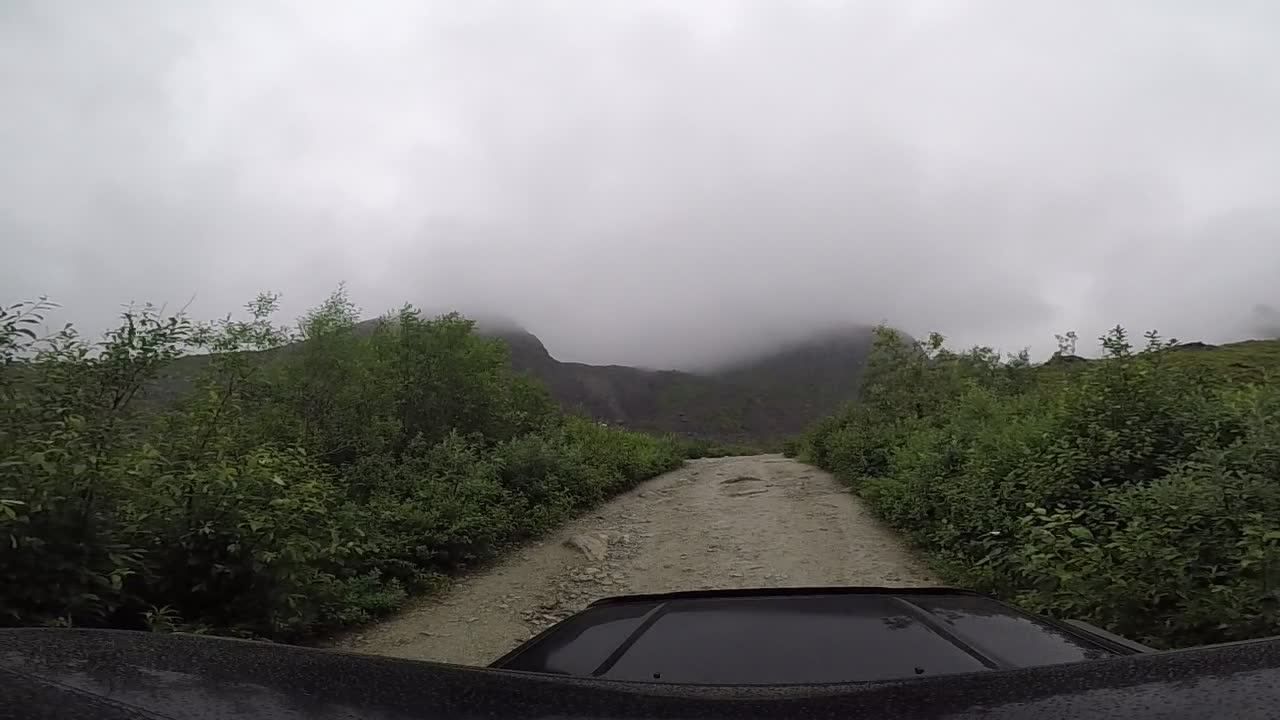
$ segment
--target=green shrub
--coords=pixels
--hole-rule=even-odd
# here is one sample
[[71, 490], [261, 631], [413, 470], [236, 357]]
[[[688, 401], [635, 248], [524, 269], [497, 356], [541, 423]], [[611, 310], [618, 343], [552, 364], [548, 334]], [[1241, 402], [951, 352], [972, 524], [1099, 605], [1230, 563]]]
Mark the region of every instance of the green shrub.
[[[408, 307], [368, 331], [356, 323], [358, 314], [341, 288], [292, 331], [271, 324], [276, 298], [267, 294], [249, 305], [249, 318], [194, 325], [181, 317], [163, 318], [153, 307], [125, 313], [123, 326], [95, 344], [82, 341], [70, 327], [43, 338], [35, 330], [48, 303], [0, 308], [0, 491], [0, 619], [5, 624], [57, 624], [183, 630], [295, 639], [391, 613], [410, 594], [440, 587], [444, 578], [495, 556], [513, 543], [546, 531], [572, 514], [683, 462], [677, 443], [561, 415], [544, 389], [511, 369], [501, 343], [474, 335], [471, 323], [455, 314], [427, 320]], [[189, 392], [168, 406], [138, 404], [161, 370], [193, 352], [210, 352]]]
[[1075, 366], [1065, 375], [1059, 363], [1033, 368], [1023, 356], [1001, 360], [982, 347], [962, 354], [946, 350], [937, 336], [909, 347], [891, 332], [882, 332], [872, 355], [860, 403], [818, 423], [793, 444], [799, 456], [834, 472], [856, 489], [879, 515], [919, 544], [949, 581], [998, 594], [1030, 608], [1061, 617], [1078, 617], [1162, 648], [1280, 634], [1277, 553], [1280, 536], [1280, 392], [1270, 386], [1234, 386], [1205, 377], [1205, 363], [1172, 362], [1174, 347], [1151, 332], [1145, 349], [1135, 353], [1121, 327], [1101, 340], [1107, 358]]
[[348, 555], [359, 552], [359, 535], [349, 533], [332, 511], [339, 499], [328, 472], [299, 449], [261, 447], [243, 454], [207, 455], [194, 462], [162, 463], [143, 485], [121, 515], [147, 557], [146, 568], [133, 589], [149, 605], [167, 605], [181, 617], [202, 624], [253, 634], [288, 636], [300, 634], [323, 622], [318, 609], [332, 590], [332, 572], [341, 566]]
[[162, 319], [153, 307], [125, 311], [123, 325], [94, 346], [82, 341], [69, 326], [45, 337], [36, 334], [44, 312], [52, 305], [43, 301], [0, 309], [0, 544], [0, 620], [43, 623], [110, 622], [131, 603], [124, 581], [146, 569], [144, 552], [120, 515], [135, 495], [138, 479], [153, 471], [154, 453], [142, 441], [142, 422], [131, 413], [130, 403], [150, 374], [182, 351], [194, 331], [192, 326], [179, 318]]

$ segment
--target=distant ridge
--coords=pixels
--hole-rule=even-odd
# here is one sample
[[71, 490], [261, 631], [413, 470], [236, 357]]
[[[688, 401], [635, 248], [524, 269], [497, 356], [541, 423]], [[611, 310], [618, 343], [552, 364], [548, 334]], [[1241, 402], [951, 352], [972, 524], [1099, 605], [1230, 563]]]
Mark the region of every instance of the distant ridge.
[[[645, 369], [616, 365], [601, 366], [556, 360], [538, 337], [508, 319], [486, 318], [476, 323], [476, 332], [505, 342], [513, 366], [543, 383], [561, 406], [607, 422], [643, 430], [772, 447], [855, 398], [859, 378], [874, 339], [871, 327], [853, 326], [816, 332], [804, 340], [789, 342], [710, 371], [696, 372]], [[191, 356], [175, 361], [147, 391], [154, 403], [171, 403], [191, 388], [192, 379], [208, 361], [208, 356]], [[381, 318], [360, 323], [359, 330], [371, 333]]]
[[855, 398], [858, 380], [873, 341], [871, 327], [858, 326], [829, 330], [708, 372], [656, 371], [616, 365], [600, 366], [556, 360], [536, 336], [521, 328], [478, 326], [478, 332], [503, 340], [508, 346], [513, 366], [541, 380], [563, 407], [580, 410], [604, 421], [641, 429], [726, 440], [773, 443], [797, 432]]

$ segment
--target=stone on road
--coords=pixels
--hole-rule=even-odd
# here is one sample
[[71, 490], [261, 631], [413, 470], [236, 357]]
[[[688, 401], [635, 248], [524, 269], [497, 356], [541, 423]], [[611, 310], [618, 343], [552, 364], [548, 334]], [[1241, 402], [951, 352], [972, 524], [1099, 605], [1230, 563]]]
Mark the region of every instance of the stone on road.
[[358, 652], [471, 665], [486, 665], [538, 632], [600, 598], [617, 595], [720, 588], [869, 585], [910, 587], [938, 584], [925, 566], [908, 551], [901, 539], [874, 519], [855, 497], [827, 473], [778, 455], [692, 460], [682, 468], [649, 481], [492, 566], [459, 580], [448, 592], [419, 601], [394, 618], [336, 641], [337, 648]]
[[608, 543], [607, 536], [601, 535], [594, 536], [586, 534], [572, 535], [564, 541], [566, 546], [576, 549], [589, 559], [598, 561], [605, 559], [608, 553]]

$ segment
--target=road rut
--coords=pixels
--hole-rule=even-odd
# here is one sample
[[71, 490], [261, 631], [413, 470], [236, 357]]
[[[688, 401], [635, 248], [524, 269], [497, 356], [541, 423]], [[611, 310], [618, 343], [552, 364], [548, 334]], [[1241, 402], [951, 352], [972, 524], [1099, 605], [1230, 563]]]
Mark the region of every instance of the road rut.
[[[537, 542], [519, 549], [500, 563], [458, 581], [447, 593], [424, 599], [390, 620], [337, 640], [335, 647], [355, 652], [474, 665], [487, 664], [546, 627], [603, 596], [715, 588], [851, 585], [919, 586], [937, 584], [936, 578], [906, 548], [901, 539], [874, 519], [856, 498], [827, 473], [776, 454], [689, 461], [684, 467], [646, 482]], [[564, 542], [574, 537], [607, 540], [607, 555], [595, 560]]]

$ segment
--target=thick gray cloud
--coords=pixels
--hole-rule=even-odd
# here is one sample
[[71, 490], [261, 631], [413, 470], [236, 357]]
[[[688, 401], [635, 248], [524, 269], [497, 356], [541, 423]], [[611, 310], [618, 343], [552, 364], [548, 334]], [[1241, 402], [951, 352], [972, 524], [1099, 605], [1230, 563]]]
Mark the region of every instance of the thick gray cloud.
[[1272, 2], [862, 2], [416, 2], [321, 3], [305, 0], [182, 3], [9, 0], [0, 11], [0, 287], [13, 299], [48, 293], [85, 326], [100, 328], [129, 299], [191, 304], [195, 315], [216, 316], [265, 288], [284, 292], [286, 315], [295, 315], [343, 279], [371, 314], [404, 302], [511, 316], [539, 334], [562, 359], [692, 367], [831, 323], [890, 321], [918, 334], [936, 328], [959, 342], [1052, 350], [1052, 333], [1074, 328], [1087, 338], [1116, 323], [1216, 342], [1260, 332], [1280, 274], [1280, 9]]

